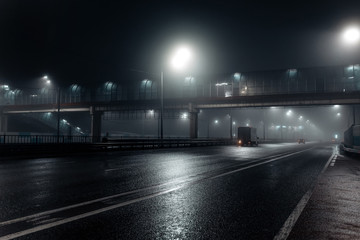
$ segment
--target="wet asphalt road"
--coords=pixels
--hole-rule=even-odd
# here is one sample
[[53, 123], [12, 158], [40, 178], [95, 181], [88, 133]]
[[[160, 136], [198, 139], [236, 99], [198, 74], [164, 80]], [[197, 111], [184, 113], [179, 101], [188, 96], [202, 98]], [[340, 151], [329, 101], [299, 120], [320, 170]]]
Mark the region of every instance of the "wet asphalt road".
[[297, 204], [316, 179], [333, 152], [333, 145], [310, 143], [305, 144], [290, 143], [286, 144], [265, 144], [258, 147], [241, 147], [231, 146], [152, 150], [115, 153], [105, 153], [82, 156], [58, 158], [44, 158], [12, 161], [8, 160], [0, 161], [0, 240], [13, 238], [20, 239], [273, 239]]

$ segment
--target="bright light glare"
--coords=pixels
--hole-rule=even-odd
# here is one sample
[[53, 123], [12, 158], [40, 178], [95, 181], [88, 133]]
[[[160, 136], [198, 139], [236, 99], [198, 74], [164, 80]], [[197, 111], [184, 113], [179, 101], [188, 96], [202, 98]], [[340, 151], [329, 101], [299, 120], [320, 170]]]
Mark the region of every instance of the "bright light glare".
[[290, 116], [292, 113], [291, 109], [290, 111], [289, 109], [286, 113], [287, 116]]
[[45, 75], [44, 74], [43, 79], [47, 80], [45, 79], [48, 79], [48, 77], [49, 76]]
[[46, 80], [46, 84], [50, 84], [52, 82], [50, 80]]
[[353, 44], [354, 43], [358, 42], [360, 38], [360, 33], [359, 29], [354, 27], [349, 27], [351, 28], [346, 29], [343, 34], [343, 37], [346, 42], [349, 43]]
[[216, 123], [214, 124], [218, 124], [218, 120], [213, 121]]
[[341, 114], [342, 113], [337, 113], [337, 116], [340, 116]]
[[338, 137], [338, 135], [336, 134], [334, 136], [336, 140]]
[[174, 68], [179, 69], [183, 69], [185, 66], [189, 61], [191, 57], [191, 53], [189, 49], [185, 47], [181, 47], [183, 48], [179, 48], [175, 54], [171, 62]]
[[225, 82], [222, 83], [216, 83], [215, 86], [226, 86], [229, 84]]

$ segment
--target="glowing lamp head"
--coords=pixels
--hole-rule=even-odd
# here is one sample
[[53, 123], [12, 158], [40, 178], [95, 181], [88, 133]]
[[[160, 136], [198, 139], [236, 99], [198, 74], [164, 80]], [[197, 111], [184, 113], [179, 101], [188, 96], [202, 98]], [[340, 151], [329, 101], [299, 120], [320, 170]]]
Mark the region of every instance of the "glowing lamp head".
[[343, 36], [344, 40], [348, 43], [353, 44], [357, 42], [359, 42], [360, 38], [360, 33], [359, 29], [354, 27], [350, 27], [344, 31]]
[[191, 52], [188, 48], [184, 47], [181, 47], [176, 51], [174, 56], [172, 59], [171, 63], [174, 68], [180, 70], [184, 68], [191, 58]]

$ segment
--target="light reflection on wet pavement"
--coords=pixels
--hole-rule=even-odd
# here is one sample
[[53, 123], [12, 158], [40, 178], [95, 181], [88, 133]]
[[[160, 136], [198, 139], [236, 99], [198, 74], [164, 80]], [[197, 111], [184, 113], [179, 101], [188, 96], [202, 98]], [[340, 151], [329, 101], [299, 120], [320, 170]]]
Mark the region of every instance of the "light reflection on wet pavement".
[[[98, 199], [99, 201], [65, 211], [60, 211], [48, 217], [50, 222], [100, 210], [98, 213], [25, 236], [26, 239], [45, 239], [48, 234], [66, 239], [117, 239], [121, 235], [136, 239], [182, 239], [186, 238], [207, 239], [232, 239], [242, 237], [246, 239], [265, 239], [275, 235], [294, 207], [315, 178], [331, 153], [331, 147], [308, 143], [302, 146], [294, 142], [284, 144], [265, 144], [258, 147], [242, 147], [230, 146], [157, 150], [138, 152], [127, 152], [58, 159], [39, 159], [2, 163], [0, 170], [1, 208], [0, 222], [33, 214]], [[31, 224], [19, 224], [10, 229], [31, 228]], [[115, 206], [111, 211], [105, 209]], [[119, 196], [118, 193], [130, 193]], [[100, 198], [109, 197], [106, 201]], [[35, 226], [42, 225], [38, 221]], [[16, 182], [16, 186], [11, 185]]]

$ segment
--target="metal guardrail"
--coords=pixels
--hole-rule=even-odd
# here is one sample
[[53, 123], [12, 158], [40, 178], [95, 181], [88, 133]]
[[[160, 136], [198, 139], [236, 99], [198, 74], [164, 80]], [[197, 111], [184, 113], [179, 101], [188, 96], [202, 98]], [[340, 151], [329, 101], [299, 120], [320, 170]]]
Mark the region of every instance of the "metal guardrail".
[[116, 150], [121, 149], [136, 149], [159, 148], [166, 148], [187, 147], [211, 146], [220, 145], [231, 145], [236, 143], [236, 141], [231, 139], [186, 139], [182, 138], [170, 139], [172, 138], [166, 139], [143, 139], [107, 139], [101, 143], [94, 144], [94, 147], [101, 149], [112, 149]]
[[91, 143], [92, 137], [62, 136], [60, 138], [59, 144], [57, 144], [57, 136], [25, 136], [3, 135], [0, 138], [0, 159], [8, 157], [15, 157], [26, 158], [46, 156], [58, 156], [78, 154], [90, 154], [96, 152], [102, 152], [128, 150], [135, 150], [165, 148], [190, 147], [212, 146], [223, 145], [235, 145], [235, 141], [230, 139], [166, 139], [161, 140], [161, 139], [110, 139], [107, 142]]
[[[110, 138], [102, 137], [101, 142], [95, 143], [97, 146], [119, 148], [143, 148], [172, 147], [197, 146], [207, 146], [214, 145], [231, 144], [235, 143], [235, 140], [219, 138], [207, 139], [208, 138], [200, 139], [178, 138], [167, 138], [163, 139], [155, 138], [126, 137], [116, 138]], [[54, 135], [0, 135], [0, 145], [23, 145], [60, 144], [92, 144], [94, 139], [100, 139], [100, 137], [82, 136], [76, 136], [62, 135], [58, 136]]]
[[61, 136], [53, 135], [0, 135], [0, 144], [53, 144], [61, 143], [59, 144], [83, 143], [90, 143], [92, 142], [92, 138], [88, 136], [73, 136], [59, 135]]

